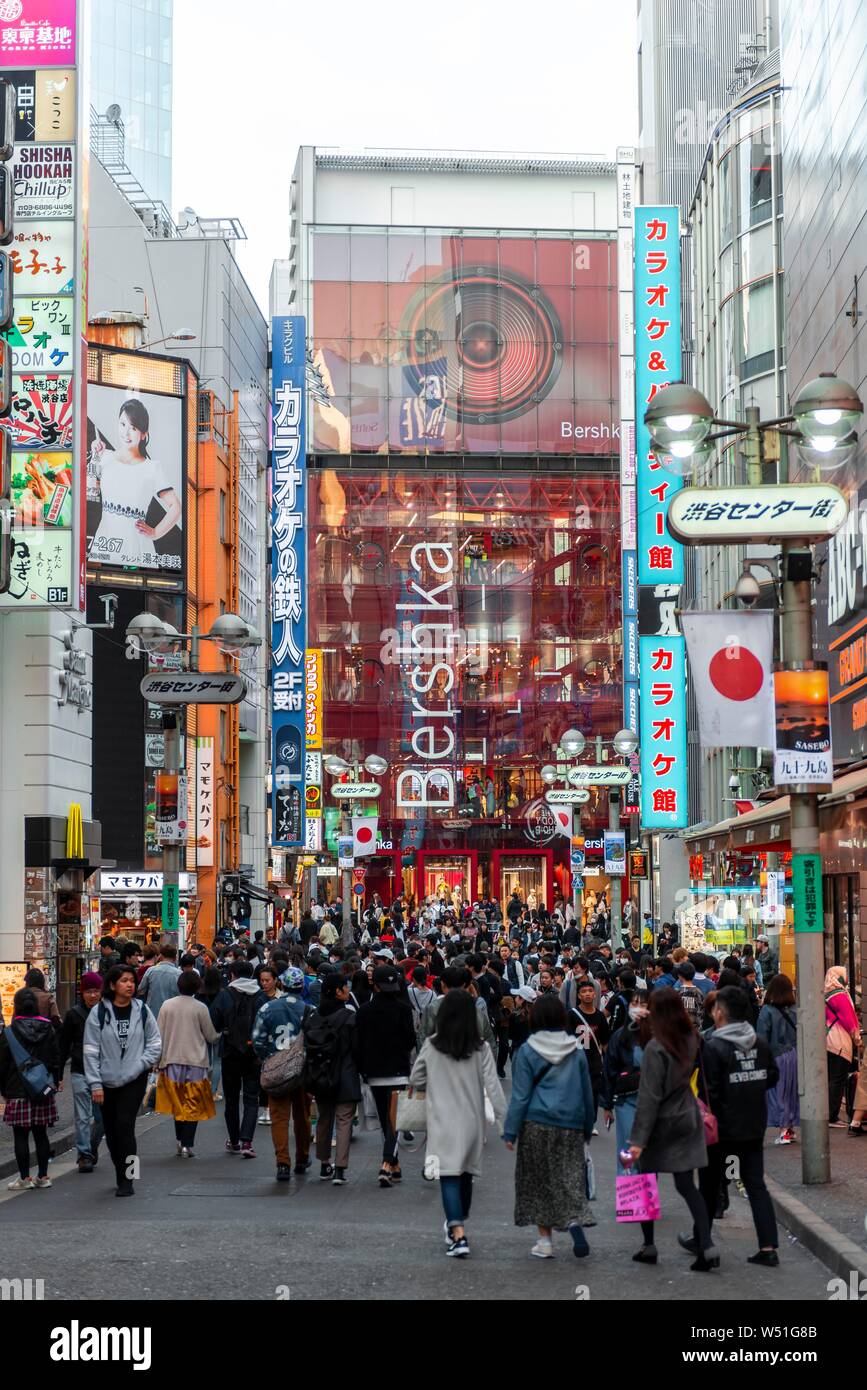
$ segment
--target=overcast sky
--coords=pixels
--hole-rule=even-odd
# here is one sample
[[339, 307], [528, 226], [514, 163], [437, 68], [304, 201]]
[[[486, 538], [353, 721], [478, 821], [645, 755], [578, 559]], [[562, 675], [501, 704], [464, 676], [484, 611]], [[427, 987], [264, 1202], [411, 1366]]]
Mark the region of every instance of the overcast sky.
[[617, 145], [635, 141], [637, 133], [635, 0], [534, 0], [534, 4], [496, 6], [489, 0], [440, 0], [434, 5], [395, 0], [333, 0], [323, 5], [304, 0], [265, 0], [255, 5], [223, 0], [174, 0], [174, 131], [173, 212], [188, 204], [203, 216], [239, 216], [250, 239], [237, 253], [244, 271], [265, 313], [271, 262], [288, 252], [288, 183], [298, 145], [303, 143], [351, 148], [386, 147], [613, 154]]

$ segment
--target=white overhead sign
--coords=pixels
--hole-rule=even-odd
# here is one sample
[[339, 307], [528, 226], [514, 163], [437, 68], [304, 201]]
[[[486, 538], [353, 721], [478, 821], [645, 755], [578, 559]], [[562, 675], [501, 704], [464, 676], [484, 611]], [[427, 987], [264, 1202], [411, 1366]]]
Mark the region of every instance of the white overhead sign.
[[566, 790], [552, 789], [545, 792], [544, 799], [548, 805], [578, 805], [586, 803], [591, 795], [587, 789]]
[[151, 673], [142, 680], [140, 690], [145, 699], [157, 705], [204, 704], [237, 704], [246, 696], [246, 682], [241, 675], [223, 672], [214, 673], [190, 671], [171, 673]]
[[[163, 871], [119, 872], [103, 870], [100, 873], [100, 896], [134, 896], [140, 894], [153, 894], [162, 892], [163, 884]], [[183, 871], [179, 873], [179, 889], [182, 894], [195, 895], [197, 884], [196, 875]]]
[[628, 766], [588, 765], [574, 768], [569, 771], [567, 779], [572, 785], [578, 787], [585, 786], [626, 785], [633, 775]]
[[669, 504], [667, 518], [669, 529], [676, 538], [687, 544], [770, 542], [795, 539], [816, 541], [835, 535], [847, 518], [847, 502], [842, 492], [831, 484], [780, 484], [726, 488], [681, 488]]
[[343, 783], [332, 786], [331, 793], [337, 799], [359, 799], [379, 796], [382, 790], [380, 784], [373, 782], [361, 782], [357, 783]]

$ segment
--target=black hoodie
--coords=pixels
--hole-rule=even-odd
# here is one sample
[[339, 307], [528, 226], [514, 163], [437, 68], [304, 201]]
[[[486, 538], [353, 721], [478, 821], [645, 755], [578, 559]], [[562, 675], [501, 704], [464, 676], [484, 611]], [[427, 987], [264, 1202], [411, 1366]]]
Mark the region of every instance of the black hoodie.
[[756, 1035], [751, 1025], [743, 1023], [716, 1030], [712, 1036], [704, 1040], [702, 1051], [702, 1070], [709, 1105], [718, 1122], [720, 1141], [761, 1143], [767, 1123], [766, 1092], [775, 1086], [779, 1077], [779, 1071], [767, 1043]]
[[359, 1009], [357, 1016], [359, 1055], [359, 1068], [365, 1079], [394, 1076], [408, 1077], [410, 1070], [410, 1053], [417, 1044], [411, 1006], [403, 993], [375, 992], [370, 1002]]
[[[59, 1085], [62, 1074], [57, 1034], [49, 1020], [38, 1017], [17, 1017], [10, 1026], [21, 1046], [34, 1058], [43, 1062]], [[25, 1088], [13, 1059], [5, 1033], [0, 1036], [0, 1092], [6, 1100], [19, 1099], [31, 1099]]]

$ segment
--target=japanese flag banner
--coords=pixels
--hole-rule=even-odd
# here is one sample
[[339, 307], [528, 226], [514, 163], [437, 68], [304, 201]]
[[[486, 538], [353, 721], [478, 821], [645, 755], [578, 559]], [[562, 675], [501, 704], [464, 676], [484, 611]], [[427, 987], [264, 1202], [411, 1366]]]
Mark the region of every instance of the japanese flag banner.
[[775, 736], [773, 670], [773, 612], [695, 612], [682, 615], [682, 625], [688, 652], [690, 675], [698, 709], [700, 745], [704, 747], [732, 747], [773, 748]]
[[554, 824], [555, 835], [571, 838], [573, 831], [573, 810], [571, 806], [561, 807], [548, 807]]
[[376, 848], [378, 821], [378, 816], [352, 816], [352, 829], [354, 844], [354, 855], [355, 859], [374, 853]]

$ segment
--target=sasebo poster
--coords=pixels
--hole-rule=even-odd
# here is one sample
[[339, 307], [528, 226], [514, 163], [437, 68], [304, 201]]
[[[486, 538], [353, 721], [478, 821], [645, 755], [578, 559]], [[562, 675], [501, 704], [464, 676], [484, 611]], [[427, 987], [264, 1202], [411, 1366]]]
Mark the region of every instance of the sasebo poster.
[[183, 464], [182, 399], [145, 391], [90, 384], [87, 399], [87, 529], [89, 562], [93, 564], [181, 573], [183, 567], [185, 514]]

